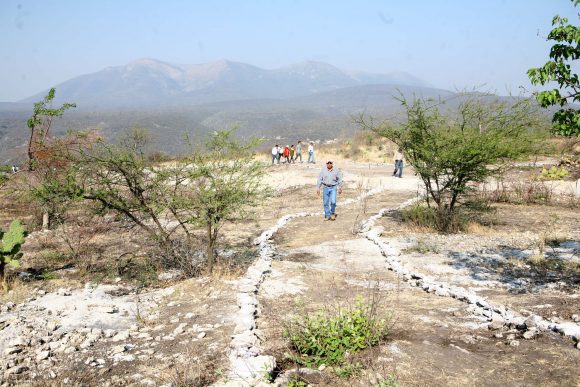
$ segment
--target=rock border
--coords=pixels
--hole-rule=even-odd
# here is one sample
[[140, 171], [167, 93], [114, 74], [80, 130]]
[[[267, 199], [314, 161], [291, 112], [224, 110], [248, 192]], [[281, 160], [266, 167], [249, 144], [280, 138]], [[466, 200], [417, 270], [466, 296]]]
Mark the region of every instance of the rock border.
[[390, 270], [400, 275], [404, 281], [413, 286], [419, 287], [429, 293], [444, 297], [450, 297], [472, 304], [474, 313], [488, 319], [490, 329], [498, 329], [505, 325], [509, 327], [525, 331], [524, 338], [532, 338], [536, 331], [550, 331], [559, 333], [574, 340], [578, 349], [580, 349], [580, 325], [573, 322], [556, 323], [547, 321], [540, 316], [535, 314], [525, 317], [503, 305], [493, 303], [469, 290], [443, 282], [404, 267], [399, 257], [401, 251], [380, 240], [384, 228], [375, 226], [375, 222], [387, 214], [400, 210], [417, 202], [420, 198], [415, 198], [405, 202], [398, 207], [382, 209], [362, 224], [360, 234], [378, 246], [381, 253], [384, 257]]

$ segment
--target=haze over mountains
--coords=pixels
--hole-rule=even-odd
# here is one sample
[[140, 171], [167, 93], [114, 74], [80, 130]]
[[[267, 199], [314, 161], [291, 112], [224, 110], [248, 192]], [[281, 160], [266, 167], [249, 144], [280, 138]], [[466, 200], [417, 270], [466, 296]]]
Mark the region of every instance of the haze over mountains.
[[[171, 153], [180, 151], [184, 132], [199, 138], [210, 131], [235, 125], [239, 126], [238, 134], [242, 136], [252, 135], [285, 139], [293, 143], [297, 138], [328, 139], [351, 133], [355, 129], [351, 116], [364, 111], [383, 116], [391, 113], [400, 107], [392, 96], [402, 93], [408, 96], [443, 97], [454, 94], [448, 91], [430, 88], [427, 82], [407, 73], [374, 74], [343, 71], [327, 63], [309, 61], [281, 68], [268, 70], [247, 64], [224, 60], [205, 64], [177, 65], [153, 59], [140, 59], [123, 66], [110, 67], [98, 72], [76, 77], [56, 86], [55, 106], [68, 102], [76, 102], [77, 108], [66, 112], [63, 118], [53, 122], [54, 133], [62, 133], [69, 129], [83, 130], [89, 128], [96, 128], [112, 139], [124, 128], [139, 126], [149, 128], [157, 139], [157, 147]], [[33, 103], [43, 99], [46, 90], [16, 103], [0, 103], [0, 160], [14, 157], [12, 150], [24, 144], [27, 138], [26, 120], [30, 114]]]
[[[263, 69], [252, 65], [224, 60], [210, 63], [189, 65], [176, 65], [152, 59], [140, 59], [123, 66], [110, 67], [96, 73], [79, 76], [56, 86], [58, 92], [55, 102], [74, 101], [81, 108], [99, 108], [116, 109], [157, 106], [161, 107], [191, 105], [236, 100], [273, 98], [278, 99], [302, 96], [349, 87], [371, 84], [384, 84], [429, 87], [426, 82], [406, 73], [376, 74], [346, 72], [326, 63], [310, 61], [272, 70]], [[40, 93], [19, 102], [32, 103], [41, 99], [45, 93]]]

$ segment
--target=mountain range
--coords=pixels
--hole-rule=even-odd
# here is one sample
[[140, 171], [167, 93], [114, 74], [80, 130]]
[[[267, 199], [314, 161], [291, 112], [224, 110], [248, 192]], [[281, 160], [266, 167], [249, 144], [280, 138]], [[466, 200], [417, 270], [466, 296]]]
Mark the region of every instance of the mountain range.
[[[183, 149], [182, 142], [184, 132], [198, 139], [211, 131], [236, 125], [240, 136], [256, 135], [272, 139], [329, 139], [351, 134], [356, 129], [351, 116], [364, 112], [383, 117], [401, 109], [400, 104], [393, 99], [394, 95], [433, 97], [446, 97], [454, 93], [432, 88], [427, 82], [407, 73], [374, 74], [344, 71], [326, 63], [310, 61], [276, 69], [263, 69], [252, 65], [224, 60], [205, 64], [179, 65], [152, 59], [140, 59], [123, 66], [110, 67], [95, 73], [75, 77], [56, 86], [55, 107], [67, 101], [76, 103], [78, 108], [67, 111], [63, 118], [53, 122], [53, 134], [63, 133], [70, 129], [96, 128], [112, 139], [125, 128], [139, 126], [148, 128], [157, 139], [156, 147], [170, 153], [178, 152]], [[33, 103], [42, 100], [47, 93], [44, 91], [16, 103], [0, 103], [0, 163], [14, 158], [27, 139], [26, 120], [30, 114]]]
[[[58, 92], [54, 102], [74, 101], [80, 109], [118, 109], [149, 107], [155, 106], [164, 107], [187, 106], [234, 100], [261, 99], [282, 99], [302, 96], [349, 87], [371, 84], [381, 84], [429, 87], [426, 82], [407, 73], [373, 74], [358, 72], [346, 72], [326, 63], [310, 61], [270, 70], [247, 64], [225, 60], [204, 64], [182, 65], [172, 64], [153, 59], [140, 59], [123, 66], [110, 67], [98, 72], [73, 78], [56, 86]], [[24, 103], [33, 103], [43, 98], [45, 91], [20, 101]]]

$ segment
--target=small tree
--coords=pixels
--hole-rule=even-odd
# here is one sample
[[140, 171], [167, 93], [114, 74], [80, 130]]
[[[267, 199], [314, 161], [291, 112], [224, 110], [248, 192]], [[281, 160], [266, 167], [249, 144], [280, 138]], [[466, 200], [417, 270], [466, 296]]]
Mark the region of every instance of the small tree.
[[[552, 21], [553, 28], [548, 35], [547, 40], [554, 42], [549, 54], [550, 60], [541, 67], [528, 69], [528, 76], [533, 85], [545, 85], [555, 81], [559, 87], [540, 92], [536, 94], [537, 99], [542, 107], [558, 106], [561, 108], [553, 114], [554, 133], [564, 136], [575, 137], [580, 136], [580, 111], [569, 104], [580, 102], [580, 84], [578, 75], [573, 72], [571, 65], [580, 58], [580, 28], [569, 23], [567, 18], [556, 15]], [[575, 7], [579, 4], [580, 0], [571, 0]]]
[[268, 191], [262, 184], [264, 169], [253, 157], [253, 149], [260, 143], [256, 138], [244, 143], [238, 142], [231, 138], [235, 128], [214, 133], [207, 146], [208, 150], [194, 155], [189, 161], [186, 166], [187, 179], [190, 183], [187, 188], [192, 190], [188, 209], [189, 215], [186, 219], [187, 223], [204, 227], [206, 231], [207, 247], [208, 271], [212, 272], [214, 260], [214, 251], [220, 228], [228, 221], [245, 219], [249, 215], [248, 208], [253, 207], [263, 198], [267, 195]]
[[61, 117], [66, 110], [77, 106], [73, 103], [65, 103], [59, 108], [53, 110], [52, 105], [55, 94], [55, 88], [51, 88], [43, 100], [34, 104], [32, 116], [27, 120], [27, 125], [30, 130], [30, 135], [27, 152], [29, 160], [28, 165], [28, 170], [34, 170], [40, 154], [46, 151], [47, 143], [52, 122], [55, 117]]
[[456, 110], [448, 110], [445, 116], [440, 113], [441, 103], [416, 99], [409, 103], [403, 96], [400, 100], [406, 112], [406, 121], [399, 125], [395, 125], [385, 122], [375, 125], [362, 117], [357, 121], [365, 128], [371, 129], [390, 140], [402, 149], [405, 159], [415, 170], [425, 186], [428, 206], [435, 204], [439, 221], [439, 226], [443, 231], [447, 231], [460, 199], [468, 192], [468, 183], [483, 182], [489, 177], [499, 174], [501, 161], [526, 155], [533, 151], [534, 139], [533, 134], [542, 122], [542, 118], [537, 112], [530, 100], [519, 99], [510, 104], [500, 101], [484, 102], [482, 95], [465, 96]]
[[166, 253], [178, 258], [180, 253], [174, 247], [184, 239], [191, 243], [194, 236], [192, 228], [201, 226], [206, 230], [208, 271], [213, 271], [214, 251], [220, 227], [227, 221], [245, 218], [249, 206], [254, 205], [266, 191], [261, 184], [263, 168], [253, 160], [251, 149], [257, 144], [254, 140], [241, 144], [231, 139], [232, 130], [217, 132], [208, 143], [208, 150], [197, 152], [187, 160], [169, 165], [156, 165], [150, 161], [145, 152], [148, 136], [142, 129], [133, 129], [127, 133], [117, 145], [102, 141], [93, 148], [84, 150], [74, 158], [71, 174], [65, 179], [44, 184], [42, 192], [48, 192], [51, 198], [63, 197], [88, 200], [98, 203], [102, 211], [110, 211], [120, 214], [142, 230], [152, 239], [159, 243]]

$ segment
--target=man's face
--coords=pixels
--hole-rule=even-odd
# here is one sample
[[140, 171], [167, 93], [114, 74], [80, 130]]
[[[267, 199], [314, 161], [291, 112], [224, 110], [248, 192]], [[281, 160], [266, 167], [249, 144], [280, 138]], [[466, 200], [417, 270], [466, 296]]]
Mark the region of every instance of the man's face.
[[331, 162], [327, 162], [327, 163], [326, 165], [328, 170], [331, 170], [333, 167], [333, 163]]

